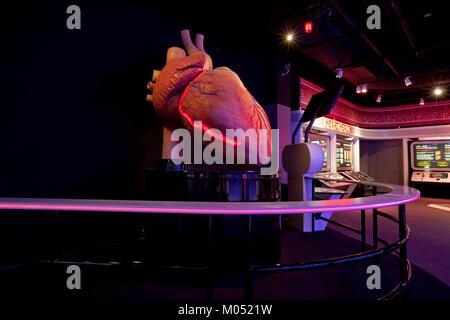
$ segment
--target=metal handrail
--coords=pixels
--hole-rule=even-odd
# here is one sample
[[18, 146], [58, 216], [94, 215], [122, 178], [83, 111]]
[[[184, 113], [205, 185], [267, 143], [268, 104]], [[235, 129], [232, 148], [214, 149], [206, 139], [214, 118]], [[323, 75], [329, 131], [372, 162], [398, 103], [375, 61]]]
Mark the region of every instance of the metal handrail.
[[[182, 202], [191, 204], [188, 209], [178, 212], [179, 206], [174, 211], [165, 211], [165, 213], [178, 214], [188, 213], [191, 207], [199, 210], [189, 214], [206, 214], [209, 222], [208, 244], [208, 263], [194, 266], [180, 265], [163, 266], [157, 265], [139, 265], [139, 267], [148, 267], [155, 270], [207, 271], [208, 275], [205, 290], [207, 299], [212, 299], [214, 286], [212, 272], [213, 259], [212, 230], [212, 215], [241, 214], [248, 216], [247, 225], [248, 260], [244, 288], [246, 299], [252, 299], [252, 273], [266, 273], [287, 272], [316, 269], [374, 258], [393, 252], [398, 253], [400, 257], [401, 281], [393, 290], [379, 299], [391, 299], [405, 289], [411, 277], [411, 265], [406, 256], [406, 244], [411, 232], [405, 221], [405, 204], [415, 200], [421, 195], [417, 190], [410, 188], [404, 188], [396, 194], [395, 192], [400, 186], [363, 181], [339, 180], [334, 179], [320, 178], [320, 180], [339, 181], [371, 186], [375, 187], [384, 187], [392, 191], [382, 195], [377, 195], [365, 198], [379, 199], [384, 196], [388, 201], [384, 203], [376, 203], [366, 207], [363, 205], [371, 202], [359, 200], [362, 204], [357, 208], [365, 212], [366, 208], [372, 208], [376, 214], [397, 223], [399, 227], [399, 240], [389, 244], [375, 235], [373, 240], [387, 245], [383, 247], [350, 255], [325, 259], [287, 264], [255, 265], [252, 262], [251, 242], [252, 216], [270, 213], [256, 209], [268, 205], [282, 212], [283, 210], [294, 209], [283, 213], [293, 214], [313, 213], [329, 211], [344, 211], [343, 207], [335, 209], [335, 205], [330, 207], [324, 203], [331, 200], [320, 201], [288, 202], [289, 206], [278, 202], [241, 203], [226, 203], [218, 202], [206, 204], [195, 202]], [[156, 206], [159, 201], [117, 201], [52, 199], [57, 202], [52, 208], [50, 199], [8, 199], [0, 198], [0, 209], [39, 210], [55, 210], [58, 214], [60, 210], [75, 211], [99, 211], [153, 213], [162, 208], [168, 203], [175, 203], [162, 201]], [[390, 206], [399, 206], [399, 220], [385, 213], [378, 211], [378, 207], [387, 207]], [[365, 229], [359, 229], [333, 221], [334, 224], [365, 236]], [[207, 214], [208, 207], [210, 211], [212, 206], [220, 206], [227, 204], [227, 210]], [[70, 262], [74, 264], [113, 266], [117, 264], [90, 262]], [[52, 260], [40, 260], [39, 262], [62, 264], [70, 263], [60, 260], [56, 256]], [[321, 216], [317, 218], [330, 222], [332, 221]], [[146, 207], [145, 203], [151, 203], [151, 207]], [[355, 210], [351, 206], [344, 210]], [[300, 204], [307, 204], [298, 209]], [[334, 204], [340, 200], [332, 200]], [[68, 203], [76, 204], [69, 207]], [[245, 207], [248, 212], [243, 212]]]
[[384, 247], [372, 250], [351, 255], [311, 261], [288, 264], [260, 265], [253, 266], [253, 272], [269, 272], [290, 271], [307, 270], [314, 269], [340, 264], [373, 258], [377, 256], [387, 254], [398, 249], [406, 243], [407, 239], [400, 239]]

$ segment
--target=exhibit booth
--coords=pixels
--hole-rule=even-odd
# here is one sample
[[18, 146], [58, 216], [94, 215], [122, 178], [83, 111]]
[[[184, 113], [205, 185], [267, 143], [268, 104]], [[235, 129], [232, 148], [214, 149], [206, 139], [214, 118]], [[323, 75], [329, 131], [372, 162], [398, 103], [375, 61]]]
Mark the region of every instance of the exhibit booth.
[[[447, 102], [428, 103], [427, 112], [418, 119], [416, 112], [424, 108], [419, 104], [410, 106], [405, 110], [404, 106], [395, 107], [382, 111], [372, 109], [367, 110], [342, 99], [337, 104], [340, 109], [329, 118], [318, 119], [313, 126], [320, 138], [315, 140], [323, 145], [324, 150], [328, 150], [330, 166], [326, 168], [318, 175], [326, 175], [325, 172], [336, 173], [351, 180], [383, 181], [418, 187], [423, 194], [448, 197], [449, 186], [447, 178], [450, 171], [450, 156], [449, 152], [450, 128], [449, 124], [441, 124], [436, 112], [442, 106], [446, 106]], [[304, 97], [324, 90], [304, 79], [300, 80]], [[367, 115], [364, 123], [350, 117], [344, 118], [341, 114], [347, 113], [355, 115], [357, 111], [362, 111], [374, 113], [372, 120]], [[393, 116], [383, 121], [376, 117], [390, 111]], [[403, 117], [401, 121], [395, 122], [395, 117]]]

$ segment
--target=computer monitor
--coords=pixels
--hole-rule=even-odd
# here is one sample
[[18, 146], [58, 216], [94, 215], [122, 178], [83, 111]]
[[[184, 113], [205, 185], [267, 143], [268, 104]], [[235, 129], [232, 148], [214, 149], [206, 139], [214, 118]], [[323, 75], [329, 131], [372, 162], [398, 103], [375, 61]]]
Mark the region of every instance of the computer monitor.
[[330, 137], [317, 134], [310, 134], [310, 143], [315, 143], [320, 145], [324, 154], [324, 160], [322, 168], [322, 171], [328, 171], [330, 170], [328, 158], [329, 152], [329, 138]]
[[353, 168], [353, 164], [352, 157], [353, 159], [352, 150], [352, 143], [351, 141], [338, 139], [336, 143], [336, 152], [337, 170], [339, 171], [352, 170]]
[[344, 85], [340, 80], [334, 85], [330, 88], [312, 96], [302, 116], [301, 121], [303, 122], [307, 122], [320, 117], [324, 116], [329, 115], [332, 111], [343, 89]]
[[312, 96], [302, 116], [293, 133], [292, 138], [292, 143], [295, 143], [295, 136], [301, 125], [301, 124], [309, 121], [310, 122], [305, 132], [305, 142], [308, 142], [308, 138], [309, 132], [315, 120], [320, 117], [325, 116], [331, 113], [344, 87], [344, 83], [340, 80], [330, 87], [330, 88]]
[[429, 171], [450, 171], [450, 140], [442, 140], [438, 141], [423, 141], [413, 142], [411, 145], [411, 165], [412, 169], [416, 170]]

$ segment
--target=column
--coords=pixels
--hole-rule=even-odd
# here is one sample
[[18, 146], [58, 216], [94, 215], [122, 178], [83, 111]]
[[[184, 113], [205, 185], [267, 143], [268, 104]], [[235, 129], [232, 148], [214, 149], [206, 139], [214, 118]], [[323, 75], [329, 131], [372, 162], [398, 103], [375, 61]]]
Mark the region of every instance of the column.
[[336, 133], [330, 133], [329, 138], [330, 136], [330, 142], [329, 153], [328, 157], [330, 164], [330, 171], [333, 172], [337, 172], [337, 168], [336, 161], [337, 163], [336, 152], [336, 146], [337, 138]]
[[359, 138], [353, 138], [353, 149], [352, 153], [353, 161], [353, 165], [354, 171], [360, 172], [360, 142]]

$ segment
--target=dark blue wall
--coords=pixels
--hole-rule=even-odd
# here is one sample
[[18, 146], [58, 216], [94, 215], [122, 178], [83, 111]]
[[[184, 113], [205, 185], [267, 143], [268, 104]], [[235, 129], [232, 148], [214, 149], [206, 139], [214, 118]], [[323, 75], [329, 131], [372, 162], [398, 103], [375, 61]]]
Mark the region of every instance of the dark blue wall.
[[[254, 11], [238, 10], [231, 2], [222, 10], [206, 8], [199, 2], [194, 3], [200, 10], [187, 3], [182, 7], [176, 7], [174, 2], [155, 6], [153, 1], [94, 1], [22, 2], [15, 7], [5, 8], [2, 20], [7, 26], [2, 28], [0, 111], [0, 196], [42, 197], [131, 198], [145, 197], [145, 167], [154, 165], [160, 156], [162, 127], [150, 104], [145, 102], [146, 84], [151, 78], [152, 70], [163, 68], [166, 48], [176, 45], [181, 46], [179, 31], [187, 27], [206, 34], [205, 47], [212, 57], [215, 66], [227, 66], [237, 72], [252, 94], [263, 104], [264, 88], [264, 58], [261, 48], [264, 36], [264, 17]], [[66, 25], [66, 7], [72, 3], [81, 6], [81, 30], [67, 30]]]

